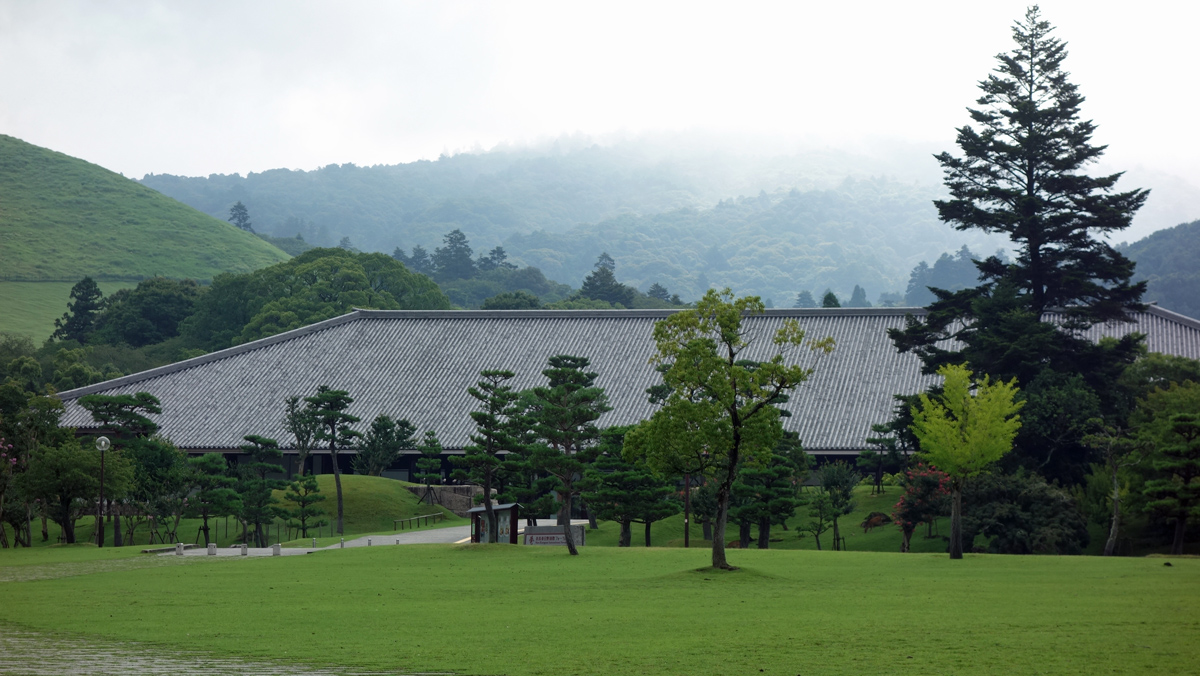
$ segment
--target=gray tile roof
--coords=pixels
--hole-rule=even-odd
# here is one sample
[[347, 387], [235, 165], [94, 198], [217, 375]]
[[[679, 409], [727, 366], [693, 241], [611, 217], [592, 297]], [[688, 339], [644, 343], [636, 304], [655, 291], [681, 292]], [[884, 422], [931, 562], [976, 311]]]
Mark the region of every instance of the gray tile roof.
[[[349, 391], [356, 400], [350, 411], [363, 419], [360, 430], [380, 412], [409, 419], [422, 431], [434, 428], [447, 449], [462, 448], [473, 428], [468, 414], [477, 402], [466, 393], [482, 369], [503, 368], [517, 372], [514, 385], [520, 389], [542, 383], [547, 357], [562, 353], [588, 357], [614, 408], [599, 421], [604, 426], [638, 422], [652, 413], [643, 391], [659, 379], [648, 362], [653, 350], [652, 325], [671, 311], [359, 311], [272, 337], [145, 372], [59, 394], [68, 406], [63, 424], [84, 428], [93, 426], [90, 416], [73, 401], [84, 394], [150, 392], [161, 400], [163, 413], [155, 417], [165, 435], [186, 450], [229, 449], [238, 446], [245, 434], [258, 434], [293, 443], [281, 424], [285, 399], [290, 395], [309, 395], [321, 384]], [[799, 433], [806, 448], [815, 451], [853, 451], [864, 448], [871, 424], [890, 419], [894, 393], [916, 393], [931, 384], [914, 355], [897, 353], [884, 331], [903, 326], [905, 313], [923, 314], [921, 309], [770, 310], [745, 322], [756, 346], [746, 358], [764, 357], [772, 333], [787, 318], [797, 318], [811, 337], [834, 336], [836, 351], [818, 360], [814, 377], [791, 396], [786, 427]], [[1094, 327], [1091, 338], [1137, 330], [1148, 334], [1149, 349], [1200, 359], [1200, 322], [1152, 306], [1132, 324]]]

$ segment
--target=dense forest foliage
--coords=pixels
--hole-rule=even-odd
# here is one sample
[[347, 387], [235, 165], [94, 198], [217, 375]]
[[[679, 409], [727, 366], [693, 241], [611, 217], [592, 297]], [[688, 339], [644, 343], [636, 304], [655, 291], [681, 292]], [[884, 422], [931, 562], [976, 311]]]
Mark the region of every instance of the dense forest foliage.
[[1196, 318], [1200, 318], [1200, 220], [1156, 232], [1139, 241], [1120, 247], [1124, 254], [1136, 261], [1135, 279], [1149, 281], [1144, 300], [1156, 302], [1163, 307]]
[[0, 348], [0, 359], [12, 377], [11, 359], [25, 355], [21, 378], [63, 390], [154, 367], [261, 338], [344, 314], [358, 308], [401, 310], [451, 309], [449, 299], [428, 276], [414, 273], [388, 255], [335, 249], [312, 249], [288, 261], [250, 273], [218, 275], [209, 286], [161, 277], [151, 278], [105, 297], [89, 277], [76, 284], [52, 340], [36, 351], [31, 340], [23, 336], [4, 334], [0, 342], [9, 345], [8, 354]]

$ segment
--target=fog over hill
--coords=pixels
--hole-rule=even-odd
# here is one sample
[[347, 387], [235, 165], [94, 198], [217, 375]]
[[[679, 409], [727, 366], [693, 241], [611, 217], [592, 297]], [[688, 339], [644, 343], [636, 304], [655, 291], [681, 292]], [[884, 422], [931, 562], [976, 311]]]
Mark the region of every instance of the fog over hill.
[[[802, 288], [818, 292], [828, 286], [843, 295], [860, 283], [873, 300], [880, 292], [903, 292], [913, 265], [966, 245], [985, 254], [1007, 245], [1002, 239], [958, 232], [937, 220], [932, 200], [944, 194], [932, 147], [876, 139], [851, 149], [780, 142], [766, 137], [732, 137], [693, 133], [666, 133], [603, 137], [568, 136], [533, 144], [445, 154], [437, 160], [378, 166], [332, 165], [310, 171], [279, 169], [259, 173], [189, 177], [147, 174], [141, 182], [207, 213], [224, 218], [235, 201], [248, 206], [257, 231], [279, 236], [302, 236], [314, 245], [336, 245], [346, 236], [359, 249], [389, 252], [418, 245], [432, 251], [450, 229], [461, 228], [479, 253], [502, 244], [517, 263], [538, 266], [552, 279], [577, 286], [602, 250], [616, 258], [618, 278], [644, 289], [657, 280], [688, 299], [710, 284], [771, 297], [780, 305]], [[1150, 187], [1154, 192], [1144, 212], [1122, 238], [1130, 241], [1200, 215], [1200, 190], [1178, 177], [1135, 169], [1121, 182], [1121, 188]]]

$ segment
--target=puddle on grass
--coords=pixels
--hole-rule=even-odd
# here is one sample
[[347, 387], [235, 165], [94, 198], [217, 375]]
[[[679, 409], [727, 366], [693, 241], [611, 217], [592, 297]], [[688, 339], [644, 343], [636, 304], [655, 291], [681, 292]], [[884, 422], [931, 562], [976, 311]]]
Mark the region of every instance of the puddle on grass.
[[0, 568], [0, 582], [20, 582], [53, 579], [106, 572], [186, 564], [197, 557], [142, 556], [129, 558], [95, 561], [61, 562], [5, 566]]
[[454, 676], [452, 672], [378, 672], [241, 660], [187, 652], [165, 652], [162, 647], [135, 643], [89, 639], [38, 632], [0, 625], [0, 673], [9, 676], [58, 676], [65, 674], [84, 676], [164, 676], [177, 674], [215, 676], [382, 676], [388, 673], [398, 676]]

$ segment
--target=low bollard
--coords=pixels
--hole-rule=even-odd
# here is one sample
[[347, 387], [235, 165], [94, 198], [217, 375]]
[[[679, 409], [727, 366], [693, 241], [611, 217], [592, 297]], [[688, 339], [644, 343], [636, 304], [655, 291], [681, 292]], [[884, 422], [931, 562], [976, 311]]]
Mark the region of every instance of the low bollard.
[[277, 543], [277, 544], [272, 545], [272, 556], [281, 556], [281, 545]]
[[367, 546], [371, 546], [372, 544], [372, 540], [369, 536], [367, 539]]
[[340, 538], [340, 548], [344, 548], [345, 546], [345, 541], [344, 537], [342, 538]]
[[398, 545], [400, 544], [399, 541], [398, 537], [395, 541], [395, 544]]
[[248, 556], [248, 545], [243, 543], [240, 547], [240, 555], [243, 556]]
[[215, 543], [209, 543], [207, 546], [207, 555], [212, 556], [217, 556], [217, 548]]
[[175, 552], [177, 556], [184, 556], [184, 548], [182, 543], [177, 543], [176, 545]]
[[312, 548], [314, 548], [314, 550], [317, 546], [317, 540], [316, 538], [312, 538]]

